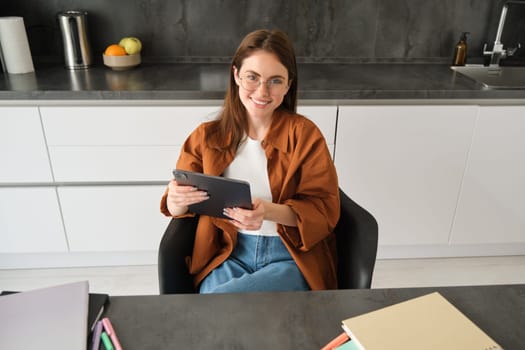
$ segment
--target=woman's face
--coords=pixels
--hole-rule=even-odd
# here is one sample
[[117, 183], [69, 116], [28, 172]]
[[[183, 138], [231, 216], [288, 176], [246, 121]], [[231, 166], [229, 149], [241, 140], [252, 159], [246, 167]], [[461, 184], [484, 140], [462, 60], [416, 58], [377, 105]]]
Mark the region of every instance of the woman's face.
[[234, 77], [239, 90], [240, 99], [247, 111], [249, 117], [262, 122], [266, 119], [270, 119], [275, 109], [280, 106], [289, 88], [288, 72], [286, 68], [278, 59], [276, 55], [262, 50], [258, 50], [243, 61], [240, 69], [233, 68]]

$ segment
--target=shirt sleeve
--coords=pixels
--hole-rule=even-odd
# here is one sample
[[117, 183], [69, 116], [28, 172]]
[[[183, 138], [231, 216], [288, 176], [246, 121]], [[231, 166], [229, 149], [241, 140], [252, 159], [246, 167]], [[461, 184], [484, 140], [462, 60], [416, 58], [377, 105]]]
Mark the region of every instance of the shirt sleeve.
[[282, 226], [283, 232], [297, 249], [307, 251], [332, 233], [338, 221], [340, 213], [340, 205], [338, 181], [336, 170], [325, 140], [319, 129], [312, 122], [308, 121], [298, 132], [297, 142], [291, 164], [298, 180], [295, 194], [289, 199], [285, 200], [284, 204], [289, 205], [296, 214], [298, 221], [298, 227]]
[[[202, 148], [204, 136], [204, 125], [202, 124], [194, 130], [185, 141], [181, 149], [178, 160], [176, 164], [177, 169], [187, 170], [197, 172], [202, 172], [203, 167], [202, 160]], [[168, 193], [167, 187], [160, 201], [160, 211], [166, 216], [172, 216], [168, 209], [166, 201]], [[187, 213], [177, 217], [193, 216], [195, 214]]]
[[205, 133], [204, 129], [206, 125], [202, 124], [194, 130], [187, 138], [182, 146], [180, 154], [178, 160], [176, 164], [177, 169], [192, 171], [197, 172], [203, 172], [203, 150], [202, 148], [205, 143]]

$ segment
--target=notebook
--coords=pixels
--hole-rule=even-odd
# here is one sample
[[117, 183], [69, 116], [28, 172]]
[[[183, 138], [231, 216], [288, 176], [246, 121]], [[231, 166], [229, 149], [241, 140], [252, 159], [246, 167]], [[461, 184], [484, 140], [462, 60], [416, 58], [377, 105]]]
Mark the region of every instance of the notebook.
[[20, 350], [24, 349], [44, 349], [85, 350], [87, 346], [88, 312], [88, 295], [89, 287], [87, 281], [83, 281], [8, 295], [0, 297], [0, 349]]
[[357, 345], [359, 349], [368, 350], [399, 349], [408, 350], [455, 350], [503, 350], [499, 345], [449, 302], [438, 292], [429, 294], [342, 321], [343, 328]]

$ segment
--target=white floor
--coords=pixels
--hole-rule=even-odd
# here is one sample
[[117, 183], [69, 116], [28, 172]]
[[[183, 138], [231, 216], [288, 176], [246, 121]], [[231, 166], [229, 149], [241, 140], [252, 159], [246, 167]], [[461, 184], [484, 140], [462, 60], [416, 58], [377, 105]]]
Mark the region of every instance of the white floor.
[[[377, 260], [372, 288], [440, 286], [505, 284], [525, 284], [525, 256], [453, 258], [427, 259]], [[13, 290], [22, 291], [82, 280], [89, 280], [91, 292], [106, 293], [113, 295], [135, 295], [158, 294], [158, 282], [156, 265], [140, 266], [45, 269], [24, 269], [0, 270], [0, 290]]]

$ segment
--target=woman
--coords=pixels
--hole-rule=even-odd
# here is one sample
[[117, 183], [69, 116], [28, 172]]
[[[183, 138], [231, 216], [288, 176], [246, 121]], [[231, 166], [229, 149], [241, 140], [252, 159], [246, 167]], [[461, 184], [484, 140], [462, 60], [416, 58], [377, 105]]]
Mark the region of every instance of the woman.
[[[287, 36], [279, 31], [258, 30], [247, 35], [240, 44], [232, 60], [229, 86], [222, 111], [216, 120], [202, 124], [190, 134], [183, 146], [176, 168], [249, 181], [251, 188], [253, 206], [252, 210], [237, 208], [225, 208], [224, 213], [230, 220], [200, 215], [198, 224], [192, 257], [188, 259], [189, 272], [195, 276], [195, 285], [201, 293], [295, 290], [337, 289], [335, 237], [332, 232], [339, 218], [339, 195], [336, 171], [323, 136], [314, 123], [296, 112], [298, 75], [294, 50]], [[161, 201], [161, 210], [165, 215], [176, 217], [194, 215], [188, 211], [188, 206], [207, 199], [207, 193], [190, 186], [182, 186], [172, 179]]]

